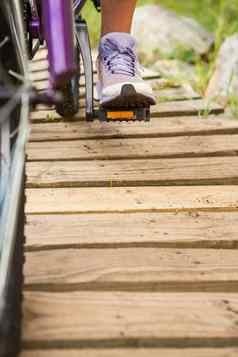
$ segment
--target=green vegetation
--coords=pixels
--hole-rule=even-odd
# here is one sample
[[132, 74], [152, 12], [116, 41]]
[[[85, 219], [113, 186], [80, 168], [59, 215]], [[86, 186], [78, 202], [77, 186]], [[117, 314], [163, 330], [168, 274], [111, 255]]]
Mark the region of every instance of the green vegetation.
[[194, 17], [198, 21], [203, 25], [209, 30], [215, 32], [219, 31], [219, 39], [224, 37], [238, 30], [238, 4], [237, 0], [192, 0], [188, 1], [174, 0], [139, 0], [138, 3], [139, 5], [151, 3], [155, 3], [160, 4], [182, 15]]
[[[216, 34], [216, 40], [217, 47], [219, 47], [223, 39], [227, 36], [237, 31], [238, 32], [238, 0], [191, 0], [187, 1], [179, 0], [138, 0], [138, 6], [154, 3], [156, 4], [160, 4], [182, 15], [193, 17], [208, 29]], [[100, 17], [94, 9], [90, 1], [89, 1], [84, 11], [84, 15], [88, 20], [91, 33], [91, 39], [93, 44], [95, 45], [98, 38], [100, 25]]]
[[88, 1], [85, 6], [83, 10], [83, 15], [84, 17], [87, 21], [90, 32], [90, 38], [92, 47], [96, 47], [97, 43], [98, 43], [100, 30], [101, 18], [100, 16], [94, 7], [91, 1]]
[[[207, 59], [202, 59], [195, 56], [193, 52], [179, 48], [170, 55], [169, 59], [176, 58], [196, 65], [197, 77], [197, 81], [195, 89], [201, 93], [203, 93], [206, 87], [212, 72], [214, 64], [214, 60], [221, 45], [225, 38], [238, 31], [238, 0], [190, 0], [186, 1], [180, 0], [138, 0], [138, 6], [149, 4], [159, 4], [178, 13], [178, 14], [195, 18], [199, 22], [207, 29], [215, 34], [215, 47]], [[89, 26], [92, 46], [96, 46], [99, 38], [100, 24], [100, 15], [96, 13], [90, 1], [89, 1], [84, 10], [84, 16], [87, 18]], [[234, 100], [232, 102], [234, 106]]]
[[238, 119], [238, 99], [236, 95], [232, 95], [232, 93], [229, 97], [228, 106], [229, 104], [230, 112], [233, 118]]

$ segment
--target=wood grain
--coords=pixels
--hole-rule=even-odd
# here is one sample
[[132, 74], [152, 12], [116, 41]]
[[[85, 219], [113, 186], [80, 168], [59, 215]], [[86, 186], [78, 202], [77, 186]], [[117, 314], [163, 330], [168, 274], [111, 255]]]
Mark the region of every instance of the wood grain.
[[200, 115], [218, 114], [223, 112], [223, 108], [219, 105], [214, 102], [209, 102], [204, 99], [199, 99], [197, 100], [187, 100], [163, 102], [159, 103], [156, 105], [151, 107], [151, 116], [154, 117], [177, 116], [189, 115], [202, 114]]
[[[154, 93], [159, 103], [162, 103], [166, 101], [180, 101], [196, 99], [201, 99], [201, 96], [197, 93], [189, 86], [183, 85], [175, 88], [162, 88], [159, 90], [155, 90]], [[49, 74], [48, 70], [43, 70], [45, 71], [35, 72], [31, 73], [31, 79], [34, 80], [34, 86], [39, 90], [47, 89], [49, 82]], [[80, 93], [81, 97], [85, 97], [85, 76], [81, 76], [80, 81]], [[94, 78], [94, 85], [97, 81], [97, 76], [95, 73]], [[148, 79], [147, 82], [151, 82]]]
[[169, 357], [236, 357], [238, 353], [238, 348], [198, 348], [174, 349], [152, 348], [148, 349], [142, 348], [134, 348], [112, 349], [70, 349], [62, 350], [56, 349], [50, 350], [37, 350], [23, 351], [19, 357], [49, 357], [49, 355], [52, 357], [127, 357], [131, 355], [135, 357], [160, 357], [164, 356]]
[[[200, 115], [205, 117], [211, 114], [219, 114], [224, 112], [223, 108], [219, 105], [213, 102], [208, 102], [203, 99], [196, 99], [194, 100], [169, 101], [159, 103], [156, 105], [151, 107], [151, 117], [157, 117], [180, 116], [188, 116], [202, 114]], [[46, 118], [49, 114], [48, 110], [44, 111], [36, 111], [31, 113], [30, 118], [32, 121], [39, 122], [50, 121]], [[54, 110], [51, 114], [55, 121], [62, 121], [62, 119]], [[81, 111], [75, 116], [75, 119], [82, 119], [86, 120]]]
[[60, 122], [69, 121], [80, 120], [85, 121], [85, 107], [82, 107], [82, 104], [78, 113], [77, 116], [76, 116], [72, 118], [64, 118], [57, 114], [55, 110], [44, 110], [34, 111], [30, 113], [30, 117], [29, 118], [32, 124], [33, 123], [45, 123]]
[[[146, 71], [142, 73], [142, 78], [151, 82], [154, 83], [160, 78], [160, 73], [156, 72], [146, 69]], [[37, 62], [41, 62], [42, 60], [46, 61], [46, 57], [40, 56], [39, 56], [35, 62], [30, 65], [33, 69], [33, 71], [31, 75], [33, 81], [37, 81], [39, 79], [37, 74], [41, 72], [34, 72], [34, 67], [37, 71]], [[181, 88], [187, 89], [188, 92], [190, 92], [191, 96], [197, 98], [199, 95], [194, 91], [190, 85], [181, 85], [180, 89]], [[81, 72], [80, 81], [82, 81], [82, 83], [85, 83], [85, 75], [83, 65], [81, 65]], [[49, 74], [47, 71], [41, 70], [42, 75], [42, 79], [49, 79]], [[94, 78], [97, 79], [97, 73], [95, 69], [94, 72]], [[172, 88], [172, 89], [176, 89], [177, 87], [176, 88]]]
[[34, 80], [34, 85], [36, 85], [36, 82], [43, 81], [49, 81], [49, 71], [46, 66], [46, 69], [45, 70], [32, 72], [30, 73], [30, 77], [33, 82]]
[[26, 254], [26, 264], [24, 269], [25, 281], [25, 289], [49, 291], [101, 290], [134, 291], [203, 291], [238, 292], [238, 250], [206, 249], [186, 249], [142, 248], [136, 248], [100, 249], [81, 249], [53, 250], [38, 252], [31, 252]]
[[238, 341], [238, 294], [232, 293], [171, 293], [101, 292], [76, 292], [50, 293], [38, 292], [24, 292], [24, 319], [23, 340], [27, 345], [34, 344], [35, 348], [49, 345], [53, 348], [54, 342], [57, 347], [65, 345], [78, 346], [88, 346], [93, 343], [103, 346], [106, 342], [115, 346], [124, 346], [147, 343], [147, 345], [168, 346], [173, 347], [177, 345], [190, 346], [200, 341], [200, 346], [204, 347], [210, 343], [232, 345]]
[[152, 211], [161, 212], [201, 211], [236, 211], [238, 206], [238, 186], [234, 185], [226, 186], [202, 186], [160, 187], [130, 187], [124, 188], [120, 187], [96, 188], [67, 188], [45, 189], [26, 189], [26, 195], [27, 197], [26, 208], [26, 214], [81, 213], [140, 212]]
[[26, 250], [34, 251], [52, 249], [82, 248], [135, 247], [147, 247], [206, 248], [238, 248], [237, 226], [238, 218], [238, 212], [203, 212], [189, 213], [191, 212], [159, 213], [150, 212], [148, 213], [111, 214], [69, 215], [28, 215], [25, 228], [26, 242]]
[[154, 90], [155, 95], [159, 101], [159, 102], [164, 101], [178, 101], [196, 99], [201, 99], [201, 95], [200, 95], [194, 91], [192, 87], [189, 85], [181, 85], [180, 87], [174, 88], [162, 88], [158, 90]]
[[[34, 84], [35, 88], [40, 91], [44, 90], [48, 90], [47, 89], [49, 86], [49, 80], [42, 80], [38, 81], [35, 81]], [[40, 74], [43, 72], [36, 72], [37, 74], [40, 73]]]
[[44, 46], [42, 46], [38, 51], [35, 56], [32, 62], [42, 59], [45, 59], [47, 57], [48, 51], [46, 47]]
[[193, 117], [169, 118], [159, 118], [161, 119], [152, 118], [149, 124], [144, 122], [136, 122], [132, 125], [127, 123], [103, 123], [96, 121], [92, 123], [84, 121], [78, 121], [67, 123], [58, 122], [58, 123], [39, 123], [32, 124], [31, 129], [30, 141], [45, 141], [95, 139], [129, 138], [140, 137], [153, 137], [199, 135], [230, 134], [238, 134], [238, 121], [232, 120], [222, 116], [210, 116], [206, 119], [201, 119], [195, 116]]
[[40, 60], [30, 62], [30, 69], [32, 73], [38, 72], [42, 72], [48, 70], [48, 64], [49, 66], [47, 59], [45, 58], [41, 59], [38, 59]]
[[[157, 74], [147, 74], [147, 80], [154, 88], [158, 104], [151, 108], [151, 123], [85, 123], [85, 77], [81, 76], [80, 84], [81, 96], [79, 114], [70, 123], [64, 122], [52, 107], [39, 106], [31, 115], [32, 128], [31, 141], [28, 145], [26, 223], [25, 230], [26, 240], [25, 290], [23, 332], [23, 351], [21, 357], [118, 357], [135, 355], [135, 357], [159, 356], [178, 357], [232, 357], [237, 355], [238, 337], [238, 265], [237, 261], [238, 173], [238, 123], [221, 116], [211, 115], [223, 113], [223, 108], [213, 102], [202, 99], [188, 86], [172, 85], [162, 78], [154, 78]], [[42, 91], [47, 88], [49, 75], [46, 48], [41, 48], [31, 66], [35, 87]]]
[[220, 184], [238, 184], [238, 157], [212, 157], [210, 158], [196, 158], [196, 160], [191, 158], [183, 159], [155, 159], [129, 160], [89, 161], [58, 161], [28, 162], [26, 168], [27, 177], [26, 184], [28, 188], [43, 188], [72, 187], [119, 186], [140, 186], [163, 185], [167, 186], [172, 185], [176, 186], [183, 185], [200, 185], [205, 184], [209, 185]]
[[[49, 72], [46, 68], [44, 71], [37, 72], [32, 72], [31, 77], [32, 78], [34, 82], [34, 86], [39, 90], [45, 90], [48, 88], [49, 82]], [[179, 91], [171, 92], [170, 95], [174, 97], [175, 100], [179, 98], [183, 95], [184, 100], [185, 99], [187, 98], [191, 98], [195, 99], [200, 97], [194, 92], [188, 89], [182, 89]], [[84, 97], [85, 95], [85, 76], [81, 75], [79, 84], [80, 88], [80, 95]], [[97, 80], [97, 76], [95, 73], [94, 78], [94, 84], [95, 86]]]
[[238, 148], [238, 135], [225, 136], [219, 135], [212, 135], [210, 136], [183, 136], [163, 138], [150, 138], [150, 140], [143, 138], [110, 139], [106, 140], [101, 139], [95, 140], [83, 140], [62, 142], [45, 142], [43, 146], [41, 142], [32, 142], [27, 145], [27, 149], [28, 161], [51, 160], [71, 160], [104, 159], [118, 159], [155, 158], [186, 157], [220, 155], [236, 155]]

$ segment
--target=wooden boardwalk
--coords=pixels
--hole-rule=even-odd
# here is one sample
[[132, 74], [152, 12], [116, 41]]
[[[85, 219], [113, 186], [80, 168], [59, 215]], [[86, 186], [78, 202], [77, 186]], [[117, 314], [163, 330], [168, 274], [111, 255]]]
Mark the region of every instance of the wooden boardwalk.
[[[238, 128], [238, 121], [225, 118], [219, 107], [213, 103], [207, 103], [186, 86], [167, 87], [164, 79], [150, 79], [162, 101], [154, 108], [151, 123], [86, 123], [83, 119], [83, 109], [75, 122], [62, 122], [52, 109], [41, 107], [31, 114], [32, 130], [27, 150], [26, 217], [26, 252], [22, 357], [93, 357], [235, 357], [238, 353]], [[47, 80], [45, 51], [41, 51], [32, 66], [37, 87], [44, 90]]]

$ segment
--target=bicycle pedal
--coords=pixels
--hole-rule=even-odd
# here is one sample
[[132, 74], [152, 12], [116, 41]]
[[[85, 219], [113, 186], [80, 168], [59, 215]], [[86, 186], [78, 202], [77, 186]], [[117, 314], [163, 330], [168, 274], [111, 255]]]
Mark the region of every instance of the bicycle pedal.
[[151, 108], [148, 107], [144, 108], [137, 108], [129, 109], [131, 108], [125, 109], [126, 108], [121, 109], [117, 108], [116, 109], [110, 108], [100, 108], [96, 113], [96, 118], [103, 122], [125, 122], [146, 121], [150, 121], [150, 109]]

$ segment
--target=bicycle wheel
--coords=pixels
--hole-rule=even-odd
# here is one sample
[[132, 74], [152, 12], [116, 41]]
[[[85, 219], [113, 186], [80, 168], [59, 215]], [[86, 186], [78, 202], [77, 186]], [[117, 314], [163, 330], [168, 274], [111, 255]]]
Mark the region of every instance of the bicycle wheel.
[[[24, 196], [24, 160], [20, 165], [22, 152], [15, 150], [19, 141], [18, 138], [20, 134], [19, 129], [20, 118], [22, 118], [22, 112], [21, 103], [16, 101], [12, 110], [4, 118], [0, 117], [1, 122], [0, 126], [1, 140], [0, 144], [1, 148], [1, 168], [3, 168], [0, 173], [1, 184], [0, 189], [1, 198], [0, 205], [0, 357], [14, 357], [20, 349], [21, 327], [21, 309], [23, 277], [23, 254], [24, 232], [24, 205], [25, 201]], [[14, 93], [19, 89], [22, 83], [13, 73], [24, 76], [24, 67], [25, 68], [23, 56], [24, 46], [21, 45], [24, 36], [19, 5], [18, 1], [1, 2], [0, 6], [0, 86], [2, 93], [5, 90]], [[0, 110], [5, 109], [11, 98], [0, 100]], [[8, 157], [7, 170], [4, 168], [5, 152], [9, 153]], [[14, 171], [13, 168], [14, 162], [18, 162], [18, 170]], [[6, 185], [2, 184], [5, 180]]]
[[4, 307], [1, 312], [0, 326], [0, 357], [14, 357], [20, 352], [21, 346], [21, 332], [22, 310], [22, 299], [23, 277], [23, 270], [24, 254], [23, 250], [24, 244], [24, 206], [25, 202], [24, 189], [24, 180], [21, 189], [21, 195], [19, 203], [18, 216], [17, 220], [14, 253], [12, 259], [11, 266], [4, 302]]

